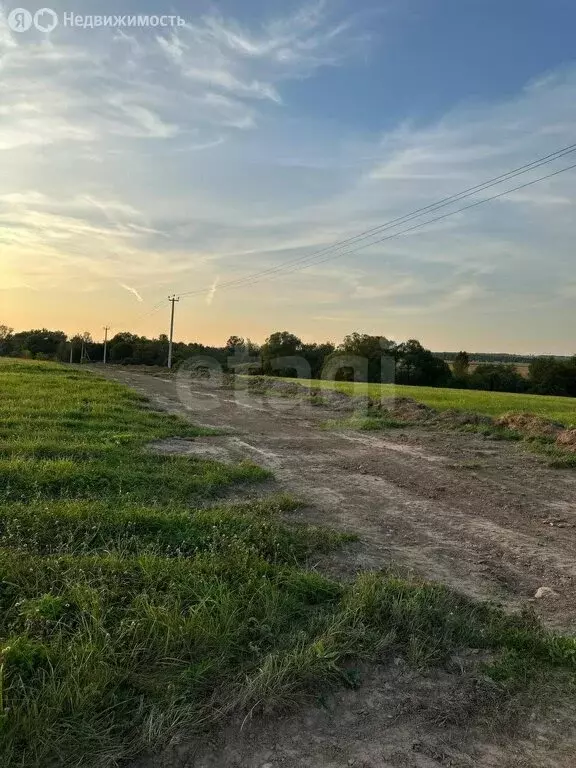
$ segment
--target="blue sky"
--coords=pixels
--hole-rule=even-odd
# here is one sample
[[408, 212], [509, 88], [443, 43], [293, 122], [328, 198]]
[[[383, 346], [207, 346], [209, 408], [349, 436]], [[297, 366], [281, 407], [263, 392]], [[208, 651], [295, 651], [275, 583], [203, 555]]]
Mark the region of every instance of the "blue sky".
[[[5, 20], [16, 4], [0, 5], [0, 210], [1, 321], [17, 327], [44, 324], [71, 332], [88, 329], [98, 338], [104, 323], [152, 335], [166, 331], [166, 308], [152, 309], [171, 292], [201, 291], [178, 305], [178, 336], [218, 343], [233, 333], [261, 340], [272, 330], [288, 328], [306, 339], [339, 339], [354, 329], [401, 339], [415, 336], [434, 349], [576, 353], [572, 332], [576, 280], [574, 269], [576, 170], [347, 257], [227, 291], [225, 283], [300, 257], [468, 187], [576, 141], [576, 4], [567, 0], [393, 0], [389, 2], [223, 2], [219, 3], [83, 2], [51, 2], [58, 14], [179, 14], [187, 25], [172, 29], [57, 27], [52, 33], [10, 31]], [[527, 176], [525, 181], [571, 163], [569, 158]], [[34, 13], [39, 6], [19, 2]]]

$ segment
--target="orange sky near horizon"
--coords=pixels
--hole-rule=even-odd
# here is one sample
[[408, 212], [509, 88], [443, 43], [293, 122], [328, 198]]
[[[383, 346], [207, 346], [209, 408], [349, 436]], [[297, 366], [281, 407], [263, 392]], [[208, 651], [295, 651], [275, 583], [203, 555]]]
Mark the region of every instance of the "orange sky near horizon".
[[[348, 314], [343, 304], [340, 318], [337, 314], [321, 317], [319, 310], [296, 313], [288, 301], [275, 307], [262, 295], [260, 307], [253, 288], [252, 295], [241, 295], [236, 291], [215, 295], [210, 306], [202, 296], [181, 299], [175, 307], [175, 340], [189, 342], [196, 341], [209, 345], [222, 346], [230, 335], [238, 335], [261, 343], [271, 333], [278, 330], [290, 330], [307, 342], [331, 341], [338, 344], [348, 333], [356, 331], [386, 336], [397, 341], [416, 338], [433, 351], [457, 351], [461, 349], [477, 352], [503, 352], [517, 354], [547, 354], [568, 355], [576, 353], [576, 343], [573, 349], [557, 340], [544, 329], [528, 338], [505, 329], [494, 333], [494, 320], [487, 316], [489, 326], [472, 328], [448, 317], [429, 325], [422, 316], [397, 317], [394, 312], [388, 314], [384, 305], [378, 316], [365, 316], [356, 323]], [[155, 337], [169, 330], [170, 308], [167, 299], [158, 309], [151, 311], [162, 298], [156, 291], [154, 298], [139, 303], [133, 295], [113, 284], [107, 291], [34, 291], [22, 288], [1, 292], [0, 322], [20, 330], [42, 327], [64, 331], [68, 336], [88, 330], [96, 341], [103, 338], [105, 325], [111, 326], [110, 335], [125, 330], [149, 337]]]

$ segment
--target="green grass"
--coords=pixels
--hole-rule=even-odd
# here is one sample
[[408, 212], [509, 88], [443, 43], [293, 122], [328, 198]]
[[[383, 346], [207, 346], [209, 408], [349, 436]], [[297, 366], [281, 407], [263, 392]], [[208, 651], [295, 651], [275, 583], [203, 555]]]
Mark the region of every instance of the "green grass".
[[561, 447], [550, 443], [535, 441], [529, 443], [530, 447], [534, 452], [545, 455], [548, 459], [548, 464], [551, 468], [560, 469], [576, 469], [576, 453], [571, 451], [567, 451]]
[[[373, 398], [408, 397], [441, 411], [452, 409], [463, 410], [496, 417], [508, 412], [531, 413], [570, 426], [576, 426], [576, 398], [567, 398], [561, 397], [440, 388], [382, 384], [354, 383], [299, 379], [296, 383], [316, 389], [330, 389], [357, 396], [368, 395]], [[295, 383], [295, 379], [282, 379], [287, 382]]]
[[409, 581], [384, 574], [364, 574], [352, 583], [339, 583], [307, 568], [309, 559], [343, 544], [350, 538], [321, 528], [286, 523], [281, 518], [296, 507], [291, 499], [277, 496], [229, 505], [218, 497], [237, 484], [265, 479], [267, 473], [249, 463], [230, 466], [191, 457], [162, 457], [145, 450], [150, 441], [172, 436], [210, 440], [209, 434], [170, 416], [152, 412], [138, 396], [119, 385], [64, 366], [0, 360], [0, 765], [4, 768], [112, 768], [146, 750], [158, 750], [180, 731], [201, 736], [205, 728], [234, 712], [263, 712], [316, 696], [331, 684], [358, 684], [351, 666], [363, 658], [379, 662], [400, 654], [417, 669], [446, 662], [457, 648], [486, 649], [494, 661], [479, 671], [502, 696], [576, 675], [576, 640], [546, 633], [530, 615], [509, 616], [492, 606], [471, 601], [439, 585]]
[[322, 426], [326, 429], [347, 429], [363, 431], [378, 431], [386, 429], [405, 429], [411, 426], [408, 422], [395, 419], [385, 416], [356, 416], [346, 419], [336, 420], [329, 420]]

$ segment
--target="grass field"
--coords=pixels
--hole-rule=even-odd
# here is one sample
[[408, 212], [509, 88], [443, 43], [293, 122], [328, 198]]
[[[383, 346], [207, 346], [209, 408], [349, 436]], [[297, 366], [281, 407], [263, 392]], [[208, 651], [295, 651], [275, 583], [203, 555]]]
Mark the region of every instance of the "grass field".
[[491, 416], [499, 416], [507, 412], [530, 413], [570, 426], [576, 426], [576, 398], [466, 390], [455, 389], [382, 384], [354, 383], [317, 380], [297, 380], [287, 378], [283, 380], [308, 387], [331, 389], [358, 396], [369, 394], [373, 398], [386, 397], [408, 397], [441, 411], [455, 409], [470, 411]]
[[231, 488], [265, 479], [268, 473], [250, 464], [227, 465], [192, 457], [160, 456], [144, 449], [150, 441], [172, 436], [210, 440], [206, 433], [175, 418], [149, 410], [139, 396], [119, 385], [61, 365], [0, 359], [0, 765], [4, 768], [109, 768], [146, 750], [158, 750], [178, 731], [196, 732], [232, 712], [259, 712], [317, 695], [327, 684], [355, 684], [354, 659], [386, 660], [388, 654], [400, 655], [417, 667], [443, 663], [456, 648], [489, 649], [492, 661], [481, 670], [476, 697], [486, 676], [503, 696], [560, 676], [572, 679], [576, 671], [576, 640], [545, 633], [530, 616], [507, 616], [492, 606], [475, 603], [443, 587], [374, 574], [361, 575], [354, 583], [341, 584], [306, 568], [310, 556], [346, 543], [336, 532], [284, 523], [279, 515], [295, 507], [288, 498], [267, 497], [263, 500], [226, 505], [218, 497]]

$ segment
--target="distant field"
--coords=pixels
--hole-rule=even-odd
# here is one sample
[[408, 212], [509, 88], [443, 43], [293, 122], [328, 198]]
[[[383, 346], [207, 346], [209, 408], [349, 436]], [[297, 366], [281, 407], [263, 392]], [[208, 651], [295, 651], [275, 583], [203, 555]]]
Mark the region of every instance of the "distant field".
[[[492, 416], [498, 416], [508, 412], [527, 412], [571, 426], [576, 426], [576, 398], [519, 394], [442, 388], [339, 382], [299, 379], [298, 384], [336, 390], [349, 394], [362, 395], [368, 394], [372, 397], [385, 397], [400, 396], [412, 398], [438, 410], [459, 409]], [[284, 380], [294, 382], [294, 378]]]

